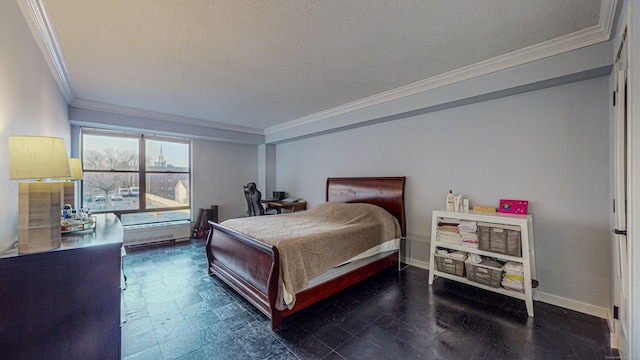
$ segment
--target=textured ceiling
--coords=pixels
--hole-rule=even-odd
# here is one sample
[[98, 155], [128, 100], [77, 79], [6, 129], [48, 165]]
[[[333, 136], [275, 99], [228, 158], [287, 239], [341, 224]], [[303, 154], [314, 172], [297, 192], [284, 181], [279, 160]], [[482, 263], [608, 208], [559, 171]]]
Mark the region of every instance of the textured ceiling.
[[70, 81], [78, 99], [187, 117], [263, 129], [326, 110], [590, 27], [598, 24], [601, 0], [430, 0], [271, 0], [192, 0], [186, 1], [114, 0], [46, 0], [45, 4], [70, 75]]

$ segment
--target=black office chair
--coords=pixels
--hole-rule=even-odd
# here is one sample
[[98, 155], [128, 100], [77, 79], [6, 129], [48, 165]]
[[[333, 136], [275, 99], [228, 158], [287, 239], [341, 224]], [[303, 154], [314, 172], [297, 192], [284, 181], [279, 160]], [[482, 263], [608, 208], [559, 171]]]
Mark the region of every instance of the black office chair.
[[247, 203], [248, 210], [247, 214], [250, 216], [257, 216], [264, 215], [265, 211], [262, 205], [261, 200], [261, 192], [257, 188], [255, 183], [251, 182], [244, 186], [244, 192]]

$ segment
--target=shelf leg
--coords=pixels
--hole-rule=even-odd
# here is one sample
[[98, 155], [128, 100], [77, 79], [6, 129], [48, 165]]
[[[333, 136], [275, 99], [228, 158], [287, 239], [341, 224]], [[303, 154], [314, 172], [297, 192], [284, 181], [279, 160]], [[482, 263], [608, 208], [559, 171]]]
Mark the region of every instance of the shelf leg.
[[533, 298], [533, 293], [532, 295], [533, 290], [531, 286], [531, 282], [530, 277], [526, 276], [525, 275], [525, 279], [528, 279], [529, 283], [525, 285], [525, 302], [527, 310], [528, 316], [530, 317], [534, 317]]

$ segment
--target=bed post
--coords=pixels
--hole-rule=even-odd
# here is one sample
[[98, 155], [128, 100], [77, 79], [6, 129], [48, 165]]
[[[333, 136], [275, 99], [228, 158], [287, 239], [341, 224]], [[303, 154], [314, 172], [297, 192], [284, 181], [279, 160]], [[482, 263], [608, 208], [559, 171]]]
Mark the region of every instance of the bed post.
[[210, 229], [207, 235], [206, 245], [205, 245], [207, 260], [207, 269], [208, 275], [212, 276], [213, 272], [211, 268], [211, 265], [213, 261], [213, 254], [210, 252], [212, 251], [210, 245], [211, 243], [214, 230], [213, 226], [210, 224], [214, 223], [210, 220], [208, 221]]
[[283, 315], [281, 311], [276, 308], [277, 298], [278, 300], [279, 277], [280, 279], [279, 268], [280, 264], [279, 259], [279, 252], [276, 246], [272, 247], [273, 255], [273, 259], [271, 271], [269, 277], [268, 294], [268, 298], [271, 315], [272, 330], [280, 328], [282, 324]]

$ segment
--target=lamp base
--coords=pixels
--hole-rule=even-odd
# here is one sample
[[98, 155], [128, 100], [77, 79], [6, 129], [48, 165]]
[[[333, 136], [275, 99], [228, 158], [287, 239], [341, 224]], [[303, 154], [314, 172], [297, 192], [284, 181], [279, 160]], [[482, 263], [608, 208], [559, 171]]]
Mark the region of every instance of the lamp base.
[[20, 182], [19, 187], [18, 235], [18, 253], [31, 253], [48, 251], [60, 247], [61, 243], [61, 228], [60, 217], [62, 186], [60, 182]]

